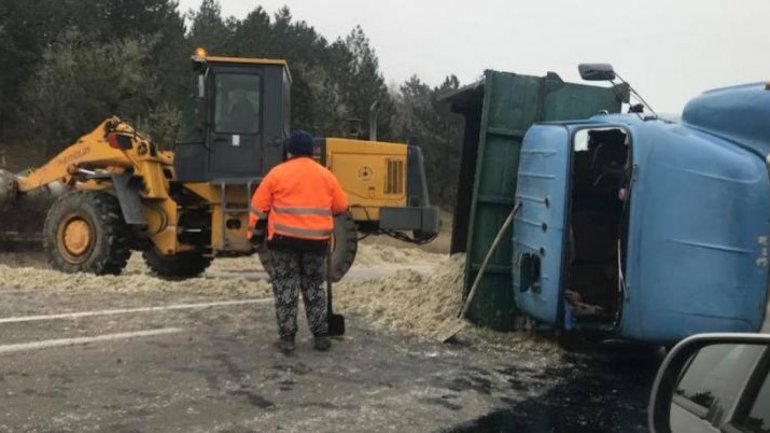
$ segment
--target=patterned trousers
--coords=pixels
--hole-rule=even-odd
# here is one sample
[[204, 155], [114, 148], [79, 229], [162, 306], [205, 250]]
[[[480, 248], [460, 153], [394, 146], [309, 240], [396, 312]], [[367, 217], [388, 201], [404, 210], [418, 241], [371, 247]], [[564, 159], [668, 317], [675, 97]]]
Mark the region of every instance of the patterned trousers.
[[301, 253], [270, 250], [273, 272], [272, 284], [275, 302], [275, 308], [279, 334], [282, 338], [287, 337], [294, 337], [297, 332], [298, 294], [302, 292], [307, 319], [310, 329], [314, 336], [326, 335], [328, 330], [327, 313], [327, 307], [323, 285], [324, 279], [325, 255], [321, 254]]

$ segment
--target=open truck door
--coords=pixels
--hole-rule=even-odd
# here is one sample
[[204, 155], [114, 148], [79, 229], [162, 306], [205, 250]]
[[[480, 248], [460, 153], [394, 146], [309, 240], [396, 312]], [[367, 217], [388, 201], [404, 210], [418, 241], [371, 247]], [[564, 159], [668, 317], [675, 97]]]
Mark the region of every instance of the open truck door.
[[524, 139], [519, 166], [516, 199], [522, 206], [514, 224], [513, 266], [514, 294], [518, 308], [535, 319], [569, 329], [614, 331], [621, 316], [629, 206], [628, 195], [632, 166], [630, 159], [630, 134], [622, 127], [582, 122], [537, 124], [527, 132]]
[[514, 220], [513, 257], [513, 281], [514, 297], [518, 308], [533, 318], [553, 324], [560, 320], [561, 288], [564, 254], [563, 248], [566, 243], [565, 223], [568, 203], [567, 198], [570, 149], [569, 129], [562, 125], [535, 125], [525, 135], [520, 157], [516, 198], [521, 207]]

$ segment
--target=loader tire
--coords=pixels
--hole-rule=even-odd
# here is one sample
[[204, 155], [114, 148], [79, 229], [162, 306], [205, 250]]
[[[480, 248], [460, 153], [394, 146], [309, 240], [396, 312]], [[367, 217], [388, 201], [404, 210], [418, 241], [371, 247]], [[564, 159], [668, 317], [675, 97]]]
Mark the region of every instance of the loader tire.
[[119, 275], [125, 267], [130, 256], [130, 244], [131, 232], [124, 220], [118, 200], [111, 194], [93, 191], [75, 191], [59, 197], [48, 211], [43, 230], [43, 245], [50, 264], [55, 269], [68, 273], [84, 272], [99, 275]]
[[[336, 216], [334, 222], [334, 230], [332, 238], [332, 258], [331, 281], [338, 282], [346, 275], [353, 263], [357, 252], [358, 234], [355, 223], [350, 212]], [[259, 251], [259, 257], [265, 271], [273, 278], [270, 253], [266, 250]]]
[[159, 253], [153, 248], [144, 251], [142, 255], [147, 266], [151, 269], [153, 274], [161, 278], [172, 280], [180, 280], [197, 277], [201, 274], [210, 266], [212, 259], [204, 256], [199, 253], [180, 253], [173, 255], [164, 256]]

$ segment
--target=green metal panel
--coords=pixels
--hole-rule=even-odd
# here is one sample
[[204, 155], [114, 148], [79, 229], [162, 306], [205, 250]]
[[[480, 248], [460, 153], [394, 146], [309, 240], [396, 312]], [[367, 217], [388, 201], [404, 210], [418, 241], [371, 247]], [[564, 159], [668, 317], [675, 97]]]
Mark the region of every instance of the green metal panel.
[[[615, 91], [607, 88], [565, 83], [556, 74], [550, 73], [543, 78], [489, 70], [485, 72], [480, 128], [467, 236], [467, 255], [463, 296], [466, 296], [493, 241], [514, 206], [519, 155], [524, 133], [535, 122], [588, 118], [602, 110], [619, 113], [622, 104]], [[512, 250], [510, 228], [492, 257], [481, 281], [475, 298], [469, 310], [469, 318], [478, 324], [501, 330], [514, 330], [516, 315], [512, 287]], [[464, 165], [475, 161], [463, 161]]]

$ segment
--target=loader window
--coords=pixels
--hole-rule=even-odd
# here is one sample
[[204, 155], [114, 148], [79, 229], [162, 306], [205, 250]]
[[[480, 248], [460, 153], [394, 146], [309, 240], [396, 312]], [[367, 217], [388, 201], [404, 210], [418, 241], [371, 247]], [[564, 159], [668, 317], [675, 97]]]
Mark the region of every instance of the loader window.
[[190, 97], [185, 103], [182, 113], [181, 123], [177, 140], [177, 144], [200, 143], [204, 141], [201, 128], [199, 122], [199, 117], [197, 103], [197, 99], [194, 97]]
[[215, 129], [217, 133], [234, 134], [255, 134], [259, 132], [261, 100], [261, 81], [259, 75], [231, 74], [218, 74], [215, 78], [216, 93], [215, 98]]
[[284, 117], [283, 122], [284, 136], [290, 136], [291, 102], [291, 85], [288, 73], [284, 69], [283, 76], [282, 88], [283, 96], [283, 113]]
[[187, 87], [187, 96], [181, 114], [181, 123], [176, 140], [176, 144], [190, 144], [201, 143], [204, 141], [203, 134], [203, 126], [200, 121], [201, 117], [198, 93], [198, 87], [199, 75], [192, 77]]

